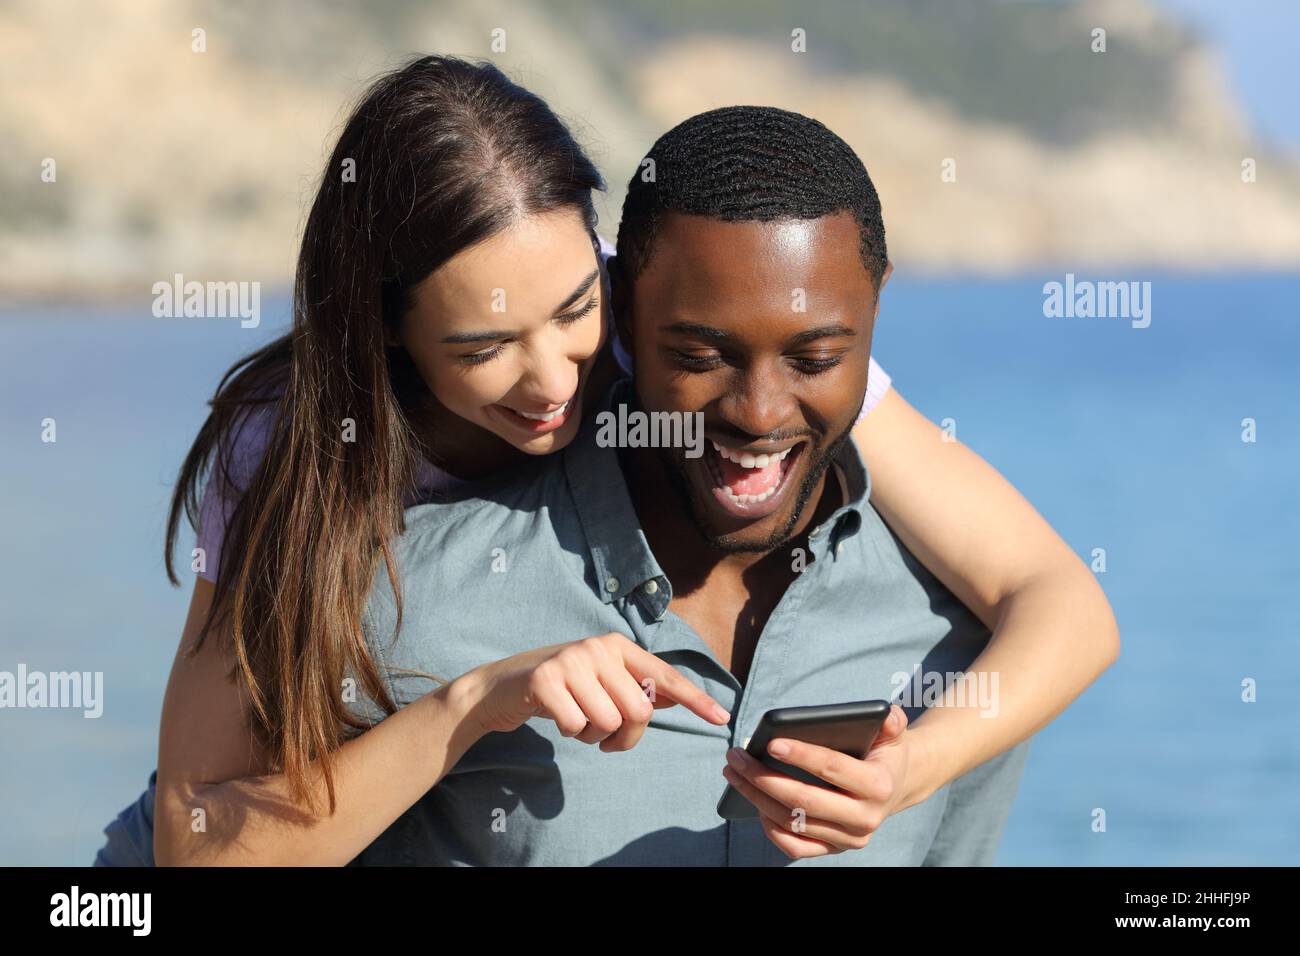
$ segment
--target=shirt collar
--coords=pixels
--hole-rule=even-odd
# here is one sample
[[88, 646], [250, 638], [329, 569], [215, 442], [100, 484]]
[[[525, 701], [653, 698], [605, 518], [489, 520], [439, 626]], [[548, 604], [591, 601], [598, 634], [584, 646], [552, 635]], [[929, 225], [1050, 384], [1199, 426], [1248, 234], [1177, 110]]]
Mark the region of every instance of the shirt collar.
[[[639, 590], [651, 608], [656, 619], [662, 616], [671, 597], [670, 584], [648, 545], [621, 469], [617, 447], [599, 447], [596, 440], [598, 429], [597, 414], [587, 414], [575, 439], [564, 452], [566, 475], [573, 496], [575, 508], [589, 547], [596, 578], [595, 585], [604, 604], [625, 598]], [[620, 401], [631, 401], [622, 389], [629, 382], [620, 379], [611, 386], [597, 412], [610, 409]]]
[[828, 555], [837, 558], [842, 551], [843, 542], [859, 532], [862, 526], [862, 512], [870, 498], [871, 484], [869, 474], [853, 439], [849, 437], [836, 455], [827, 479], [838, 483], [840, 504], [828, 518], [808, 530], [809, 546], [816, 560]]

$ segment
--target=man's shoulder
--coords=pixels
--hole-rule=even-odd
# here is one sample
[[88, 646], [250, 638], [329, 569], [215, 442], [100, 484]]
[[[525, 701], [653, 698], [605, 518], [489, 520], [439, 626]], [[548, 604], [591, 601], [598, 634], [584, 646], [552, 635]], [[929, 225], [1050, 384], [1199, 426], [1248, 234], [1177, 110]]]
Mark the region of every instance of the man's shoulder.
[[[561, 455], [556, 453], [464, 490], [440, 494], [404, 510], [405, 528], [389, 542], [393, 567], [379, 560], [363, 612], [362, 627], [376, 660], [393, 681], [408, 671], [447, 676], [463, 673], [485, 661], [499, 659], [533, 645], [544, 634], [543, 645], [584, 629], [597, 634], [589, 622], [603, 610], [591, 558]], [[405, 684], [389, 683], [396, 700], [428, 689], [423, 683]], [[558, 626], [571, 620], [573, 627]]]
[[445, 491], [434, 493], [404, 509], [404, 530], [394, 543], [402, 551], [421, 551], [454, 539], [463, 543], [520, 536], [532, 529], [536, 533], [551, 527], [572, 512], [572, 497], [559, 454], [530, 459], [493, 477]]
[[[404, 510], [404, 530], [390, 541], [390, 548], [403, 593], [403, 615], [416, 622], [428, 615], [444, 621], [452, 608], [489, 619], [500, 605], [548, 600], [550, 596], [576, 599], [590, 589], [589, 549], [560, 453], [526, 461], [518, 468], [461, 490], [439, 494]], [[396, 615], [396, 597], [383, 560], [378, 565], [369, 600], [371, 619], [380, 622]]]

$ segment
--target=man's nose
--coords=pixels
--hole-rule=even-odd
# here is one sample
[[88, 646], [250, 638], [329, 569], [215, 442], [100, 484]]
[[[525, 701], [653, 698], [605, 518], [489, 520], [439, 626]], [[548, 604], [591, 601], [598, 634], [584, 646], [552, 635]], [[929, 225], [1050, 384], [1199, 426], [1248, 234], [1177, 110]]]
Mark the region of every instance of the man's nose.
[[755, 363], [739, 372], [727, 392], [718, 403], [719, 413], [726, 421], [737, 429], [757, 438], [785, 430], [794, 418], [798, 405], [797, 397], [791, 392], [789, 380], [776, 363]]

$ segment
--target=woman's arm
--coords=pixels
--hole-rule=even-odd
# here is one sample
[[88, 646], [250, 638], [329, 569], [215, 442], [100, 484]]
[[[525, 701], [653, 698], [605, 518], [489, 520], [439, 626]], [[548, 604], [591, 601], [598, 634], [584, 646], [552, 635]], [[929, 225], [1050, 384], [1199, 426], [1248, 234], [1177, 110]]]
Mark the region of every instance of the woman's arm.
[[[477, 739], [490, 732], [510, 733], [535, 716], [554, 721], [561, 734], [615, 753], [636, 746], [656, 708], [679, 704], [716, 725], [726, 725], [730, 715], [688, 678], [620, 633], [607, 634], [529, 650], [478, 667], [404, 707], [336, 751], [335, 809], [331, 815], [313, 815], [292, 799], [285, 775], [272, 772], [264, 755], [253, 746], [240, 687], [229, 680], [229, 644], [212, 635], [193, 658], [177, 653], [164, 699], [154, 829], [155, 856], [159, 865], [340, 865], [349, 862], [440, 781]], [[190, 646], [212, 600], [212, 583], [198, 580], [181, 647]], [[323, 780], [312, 781], [322, 806], [326, 804]], [[649, 681], [658, 698], [652, 703], [644, 692]]]
[[[204, 620], [215, 589], [208, 580], [198, 579], [178, 652], [172, 667], [163, 703], [154, 827], [155, 858], [158, 865], [340, 865], [348, 863], [442, 778], [484, 731], [468, 716], [472, 708], [463, 682], [454, 681], [412, 703], [338, 749], [335, 774], [336, 811], [331, 815], [313, 816], [290, 799], [285, 775], [272, 772], [254, 745], [246, 722], [242, 688], [228, 678], [232, 664], [227, 634], [212, 632], [195, 657], [186, 656]], [[322, 806], [328, 806], [322, 777], [314, 783]]]
[[973, 707], [940, 706], [927, 709], [905, 732], [910, 748], [905, 793], [896, 811], [918, 803], [952, 780], [1031, 736], [1054, 718], [1116, 659], [1120, 650], [1118, 629], [1111, 607], [1091, 572], [1025, 499], [976, 453], [946, 435], [890, 388], [871, 412], [859, 420], [852, 433], [871, 476], [870, 501], [911, 552], [991, 629], [993, 638], [968, 669], [997, 674], [997, 716], [989, 718]]

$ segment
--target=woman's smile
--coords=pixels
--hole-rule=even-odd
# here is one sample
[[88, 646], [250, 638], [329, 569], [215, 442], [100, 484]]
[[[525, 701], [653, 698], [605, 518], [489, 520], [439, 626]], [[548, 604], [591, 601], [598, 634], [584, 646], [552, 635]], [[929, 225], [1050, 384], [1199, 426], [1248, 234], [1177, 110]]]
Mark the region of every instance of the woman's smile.
[[579, 393], [575, 392], [568, 400], [553, 409], [543, 410], [523, 411], [501, 404], [492, 405], [488, 408], [510, 425], [533, 435], [549, 433], [564, 426], [581, 406]]

